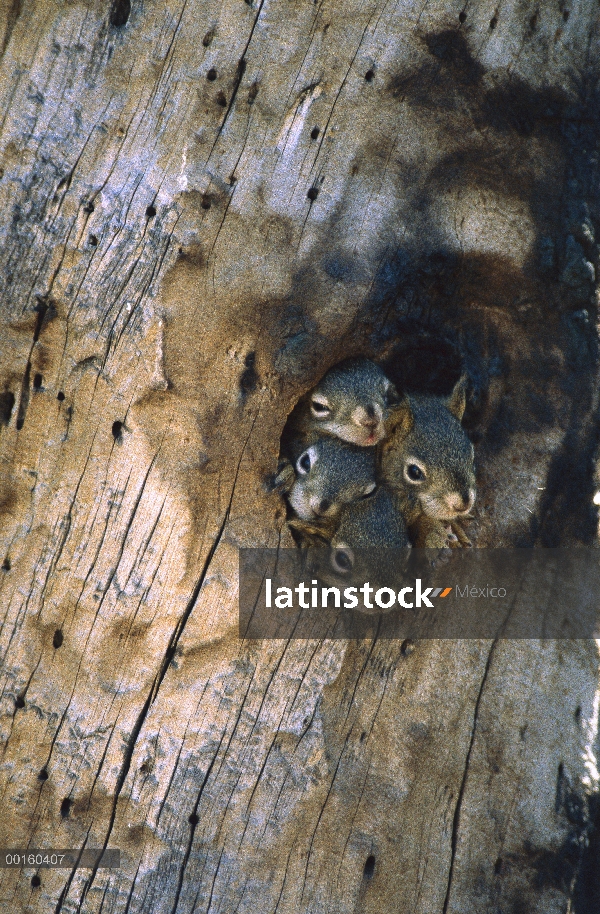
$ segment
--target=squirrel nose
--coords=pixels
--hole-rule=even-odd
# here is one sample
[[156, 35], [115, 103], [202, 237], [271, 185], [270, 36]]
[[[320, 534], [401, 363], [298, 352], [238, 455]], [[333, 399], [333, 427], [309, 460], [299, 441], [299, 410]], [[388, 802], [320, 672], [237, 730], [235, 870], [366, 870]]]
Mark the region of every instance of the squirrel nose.
[[380, 408], [374, 404], [370, 403], [363, 407], [358, 407], [352, 415], [352, 419], [358, 426], [374, 431], [379, 424], [382, 418], [382, 412]]
[[450, 507], [460, 513], [467, 513], [473, 506], [475, 499], [475, 495], [474, 490], [470, 489], [465, 492], [455, 492], [450, 495], [447, 500]]
[[365, 409], [364, 414], [360, 416], [359, 423], [362, 427], [373, 429], [378, 425], [379, 419], [376, 414], [375, 407], [370, 403]]
[[320, 516], [326, 514], [331, 507], [332, 503], [329, 499], [320, 499], [315, 498], [311, 500], [311, 507], [315, 515]]

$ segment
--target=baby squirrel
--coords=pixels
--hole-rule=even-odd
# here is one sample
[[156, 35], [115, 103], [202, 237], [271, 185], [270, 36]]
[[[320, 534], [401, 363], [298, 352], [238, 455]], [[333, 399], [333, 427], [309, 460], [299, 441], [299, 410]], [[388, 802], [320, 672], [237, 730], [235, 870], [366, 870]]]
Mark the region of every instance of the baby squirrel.
[[414, 545], [433, 548], [455, 545], [457, 540], [463, 545], [471, 545], [455, 518], [467, 515], [475, 502], [474, 449], [460, 423], [466, 406], [466, 377], [462, 376], [448, 398], [412, 394], [393, 410], [387, 425], [387, 436], [381, 446], [381, 473], [384, 481], [394, 493], [396, 505], [408, 525]]
[[289, 505], [300, 520], [317, 523], [338, 517], [342, 506], [368, 495], [376, 489], [376, 454], [374, 449], [358, 447], [330, 437], [321, 437], [299, 454], [294, 464], [295, 476], [287, 494]]
[[290, 416], [289, 425], [289, 434], [292, 439], [299, 439], [310, 445], [318, 436], [329, 435], [362, 447], [374, 446], [385, 437], [385, 423], [391, 407], [399, 402], [397, 391], [379, 366], [366, 358], [348, 359], [329, 370], [316, 387], [301, 399]]
[[396, 390], [379, 366], [367, 359], [349, 359], [332, 368], [312, 391], [300, 400], [290, 417], [284, 438], [283, 454], [273, 486], [285, 495], [296, 516], [289, 519], [290, 525], [309, 543], [328, 542], [335, 531], [342, 506], [370, 494], [375, 488], [376, 452], [374, 446], [383, 438], [390, 407], [400, 402]]
[[[328, 553], [318, 549], [320, 562], [319, 573], [325, 583], [340, 587], [340, 582], [359, 586], [366, 581], [377, 582], [383, 572], [381, 584], [386, 586], [397, 580], [399, 587], [410, 556], [410, 544], [404, 519], [395, 507], [393, 495], [385, 486], [379, 486], [373, 494], [359, 501], [346, 505], [342, 510], [338, 527], [332, 537]], [[382, 549], [402, 550], [386, 561], [382, 559]]]
[[410, 545], [405, 521], [395, 506], [393, 496], [385, 486], [379, 486], [373, 494], [358, 501], [344, 506], [341, 513], [339, 524], [330, 542], [333, 548], [404, 548]]

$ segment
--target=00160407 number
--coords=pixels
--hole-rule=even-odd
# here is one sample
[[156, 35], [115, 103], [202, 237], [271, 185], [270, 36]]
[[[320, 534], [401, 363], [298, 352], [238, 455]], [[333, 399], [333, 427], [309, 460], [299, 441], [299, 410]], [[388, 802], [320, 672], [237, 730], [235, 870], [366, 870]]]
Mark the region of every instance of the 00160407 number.
[[33, 849], [29, 850], [13, 849], [0, 849], [0, 868], [30, 867], [55, 868], [111, 868], [120, 866], [120, 851], [115, 849], [87, 849]]

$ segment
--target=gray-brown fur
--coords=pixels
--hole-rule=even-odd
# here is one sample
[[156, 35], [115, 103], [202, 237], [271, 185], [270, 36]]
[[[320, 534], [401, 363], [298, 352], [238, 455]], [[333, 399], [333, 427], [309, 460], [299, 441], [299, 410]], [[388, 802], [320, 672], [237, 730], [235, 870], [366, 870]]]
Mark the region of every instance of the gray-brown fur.
[[387, 488], [380, 486], [373, 495], [345, 506], [341, 513], [339, 524], [331, 540], [332, 547], [371, 548], [400, 548], [409, 546], [407, 527], [403, 517], [394, 504], [393, 496]]
[[383, 438], [390, 407], [398, 401], [396, 389], [379, 366], [367, 359], [349, 359], [329, 370], [315, 388], [299, 401], [290, 418], [286, 432], [284, 447], [284, 456], [290, 456], [290, 442], [300, 441], [306, 446], [324, 435], [336, 437], [352, 444], [364, 447], [374, 446]]
[[460, 423], [465, 407], [464, 379], [460, 380], [449, 398], [429, 396], [409, 396], [392, 413], [388, 425], [388, 437], [381, 446], [381, 477], [394, 493], [398, 508], [402, 511], [409, 528], [423, 515], [438, 522], [447, 522], [469, 513], [475, 499], [474, 449]]
[[376, 449], [357, 447], [332, 437], [323, 437], [318, 439], [299, 455], [294, 464], [295, 479], [289, 490], [287, 497], [290, 506], [301, 521], [321, 523], [325, 519], [339, 516], [342, 506], [369, 494], [376, 486]]
[[[331, 540], [329, 555], [329, 581], [333, 573], [336, 584], [341, 577], [348, 584], [358, 586], [366, 581], [386, 586], [400, 581], [408, 563], [410, 544], [406, 525], [402, 516], [395, 506], [392, 493], [381, 485], [372, 496], [346, 506], [342, 511], [339, 524]], [[383, 563], [381, 550], [402, 550], [393, 554], [393, 559], [388, 555]]]

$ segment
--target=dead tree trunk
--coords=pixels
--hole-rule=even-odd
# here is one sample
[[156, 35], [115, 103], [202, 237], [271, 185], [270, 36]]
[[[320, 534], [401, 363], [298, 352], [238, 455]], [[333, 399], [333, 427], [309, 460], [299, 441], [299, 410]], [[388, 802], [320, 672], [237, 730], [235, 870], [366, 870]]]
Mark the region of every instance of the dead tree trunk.
[[477, 546], [592, 542], [598, 397], [594, 287], [600, 210], [597, 0], [504, 3], [246, 0], [73, 2], [15, 0], [2, 6], [0, 449], [1, 844], [6, 847], [120, 847], [120, 870], [0, 869], [2, 909], [33, 912], [414, 913], [591, 912], [594, 883], [582, 883], [594, 804], [597, 654], [594, 642], [424, 641], [411, 650], [397, 642], [241, 642], [237, 636], [237, 547], [290, 544], [279, 499], [264, 493], [263, 478], [275, 469], [281, 430], [296, 400], [333, 364], [351, 353], [391, 359], [399, 381], [419, 389], [444, 385], [462, 358], [472, 382], [468, 422], [477, 444], [480, 492], [474, 535]]

